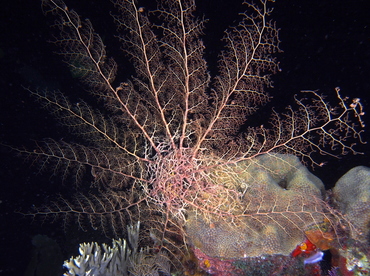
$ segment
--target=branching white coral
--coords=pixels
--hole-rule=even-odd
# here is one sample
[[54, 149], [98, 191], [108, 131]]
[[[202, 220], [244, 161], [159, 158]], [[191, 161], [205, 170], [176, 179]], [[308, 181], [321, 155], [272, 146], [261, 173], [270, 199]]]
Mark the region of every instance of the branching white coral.
[[164, 254], [160, 252], [153, 255], [148, 248], [142, 248], [138, 252], [138, 243], [140, 222], [135, 226], [128, 226], [128, 244], [125, 239], [112, 240], [112, 248], [104, 243], [101, 247], [97, 242], [87, 243], [81, 243], [79, 249], [80, 255], [76, 257], [72, 257], [64, 262], [64, 267], [69, 270], [63, 276], [126, 276], [133, 275], [138, 276], [151, 275], [155, 276], [164, 275], [170, 275], [170, 263]]

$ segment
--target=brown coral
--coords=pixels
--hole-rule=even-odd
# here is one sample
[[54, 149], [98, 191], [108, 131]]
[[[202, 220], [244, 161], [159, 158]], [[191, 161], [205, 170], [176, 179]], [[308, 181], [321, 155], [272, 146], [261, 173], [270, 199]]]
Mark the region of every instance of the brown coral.
[[[278, 254], [289, 255], [297, 245], [304, 240], [304, 231], [313, 228], [323, 231], [320, 227], [324, 221], [333, 221], [332, 214], [320, 198], [323, 188], [322, 182], [305, 168], [294, 155], [268, 154], [247, 162], [240, 163], [234, 168], [234, 172], [238, 172], [238, 182], [234, 184], [241, 193], [240, 199], [235, 199], [229, 205], [235, 205], [235, 201], [239, 201], [238, 212], [234, 206], [234, 216], [230, 217], [224, 216], [205, 217], [195, 213], [190, 214], [187, 223], [187, 233], [192, 244], [201, 250], [207, 255], [212, 257], [233, 258], [239, 258]], [[237, 178], [231, 172], [228, 180], [226, 175], [221, 179], [230, 185]], [[230, 180], [232, 174], [234, 180]]]
[[338, 180], [333, 189], [333, 195], [341, 211], [351, 223], [353, 227], [350, 228], [352, 238], [364, 242], [370, 238], [370, 168], [363, 166], [358, 166], [351, 169]]

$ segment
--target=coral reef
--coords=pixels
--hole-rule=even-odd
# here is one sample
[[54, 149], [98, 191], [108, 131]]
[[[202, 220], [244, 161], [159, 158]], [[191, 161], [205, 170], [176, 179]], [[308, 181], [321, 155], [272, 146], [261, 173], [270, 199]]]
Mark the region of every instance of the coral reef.
[[[370, 169], [362, 166], [353, 168], [340, 178], [332, 191], [324, 192], [321, 180], [313, 175], [292, 155], [272, 154], [255, 158], [252, 164], [247, 162], [238, 164], [235, 168], [236, 175], [242, 178], [236, 178], [234, 174], [226, 175], [217, 173], [228, 186], [239, 185], [240, 189], [244, 188], [243, 197], [259, 198], [260, 205], [252, 207], [253, 199], [245, 202], [246, 206], [241, 216], [233, 217], [233, 223], [227, 223], [220, 217], [211, 221], [197, 214], [191, 214], [187, 223], [187, 232], [200, 268], [212, 275], [223, 276], [246, 275], [341, 275], [362, 276], [370, 274], [370, 251], [368, 247], [370, 206], [369, 189]], [[291, 242], [297, 245], [293, 250]], [[324, 193], [327, 203], [322, 200]], [[255, 188], [260, 185], [266, 189]], [[238, 184], [231, 184], [238, 179]], [[306, 197], [301, 197], [303, 192]]]
[[358, 276], [369, 275], [370, 271], [370, 251], [369, 247], [370, 241], [370, 167], [358, 166], [353, 168], [346, 173], [336, 182], [335, 186], [332, 190], [332, 195], [333, 203], [343, 215], [348, 222], [348, 227], [346, 228], [347, 236], [342, 247], [338, 249], [336, 258], [333, 262], [333, 266], [343, 275], [351, 275]]
[[[48, 170], [61, 177], [73, 193], [60, 198], [45, 206], [39, 206], [29, 214], [46, 220], [60, 218], [66, 224], [73, 218], [83, 230], [89, 227], [100, 229], [108, 236], [122, 237], [126, 226], [140, 220], [144, 226], [145, 240], [153, 239], [156, 247], [170, 254], [173, 267], [181, 267], [181, 259], [189, 253], [188, 242], [209, 257], [239, 259], [269, 255], [289, 255], [305, 238], [305, 231], [317, 231], [324, 236], [339, 224], [339, 218], [322, 199], [323, 184], [298, 161], [298, 156], [314, 165], [323, 164], [313, 158], [314, 152], [333, 156], [347, 152], [356, 153], [352, 142], [345, 144], [346, 138], [355, 137], [361, 142], [362, 106], [358, 98], [348, 102], [348, 98], [340, 96], [340, 89], [336, 88], [337, 104], [329, 104], [322, 95], [315, 91], [302, 91], [305, 96], [294, 98], [296, 107], [289, 106], [284, 114], [271, 111], [271, 120], [264, 125], [246, 121], [271, 99], [266, 89], [272, 88], [271, 75], [281, 70], [274, 53], [280, 52], [278, 29], [270, 17], [272, 11], [267, 0], [252, 2], [244, 1], [245, 11], [239, 15], [240, 22], [226, 30], [223, 38], [224, 48], [218, 55], [218, 70], [210, 70], [205, 58], [212, 52], [207, 50], [201, 38], [206, 20], [197, 16], [195, 0], [160, 0], [152, 11], [148, 11], [133, 0], [112, 0], [117, 12], [113, 15], [124, 54], [132, 63], [133, 72], [124, 72], [131, 76], [116, 81], [118, 65], [104, 45], [104, 39], [96, 33], [90, 20], [84, 20], [61, 0], [42, 0], [44, 12], [54, 18], [52, 25], [58, 31], [53, 41], [74, 77], [80, 77], [85, 94], [66, 95], [59, 91], [28, 89], [31, 95], [56, 117], [62, 125], [80, 138], [63, 137], [59, 140], [46, 139], [30, 149], [17, 149], [20, 153], [30, 156], [41, 170]], [[81, 255], [65, 263], [71, 274], [140, 275], [168, 271], [167, 267], [154, 266], [162, 255], [147, 256], [150, 252], [145, 249], [137, 253], [138, 231], [128, 235], [128, 243], [123, 240], [113, 241], [113, 247], [93, 243], [80, 245]]]
[[290, 256], [276, 255], [272, 255], [256, 257], [251, 257], [238, 260], [213, 258], [206, 255], [196, 248], [195, 253], [199, 260], [199, 264], [202, 269], [211, 275], [216, 276], [269, 276], [273, 275], [280, 276], [292, 275], [307, 276], [317, 276], [322, 275], [320, 272], [320, 268], [318, 264], [313, 264], [305, 265], [301, 258], [293, 258]]
[[[300, 162], [298, 158], [292, 155], [276, 154], [266, 154], [252, 160], [238, 163], [233, 169], [233, 173], [225, 174], [216, 171], [217, 181], [239, 191], [241, 195], [238, 206], [234, 206], [233, 217], [221, 216], [205, 217], [196, 213], [190, 213], [186, 226], [186, 230], [191, 244], [203, 251], [208, 256], [234, 259], [276, 254], [289, 255], [305, 238], [305, 231], [310, 229], [317, 228], [326, 220], [334, 220], [330, 212], [321, 199], [324, 186], [321, 181], [304, 167]], [[226, 209], [235, 204], [235, 199], [231, 202], [224, 202]]]
[[358, 166], [351, 169], [338, 180], [333, 189], [333, 196], [338, 206], [338, 209], [343, 213], [353, 226], [350, 230], [351, 238], [358, 240], [365, 243], [370, 243], [370, 168], [363, 166]]
[[339, 271], [347, 273], [344, 275], [363, 276], [370, 275], [370, 251], [367, 244], [365, 249], [365, 247], [355, 243], [353, 244], [348, 244], [347, 247], [339, 250], [341, 258], [341, 262], [339, 265]]
[[64, 262], [64, 266], [69, 270], [63, 276], [127, 276], [131, 275], [140, 276], [153, 275], [151, 276], [170, 275], [170, 263], [166, 255], [161, 252], [152, 253], [149, 248], [144, 248], [138, 249], [139, 235], [139, 221], [135, 227], [131, 226], [128, 227], [128, 243], [125, 239], [113, 240], [113, 246], [111, 247], [104, 244], [100, 247], [96, 242], [80, 244], [79, 250], [80, 255]]

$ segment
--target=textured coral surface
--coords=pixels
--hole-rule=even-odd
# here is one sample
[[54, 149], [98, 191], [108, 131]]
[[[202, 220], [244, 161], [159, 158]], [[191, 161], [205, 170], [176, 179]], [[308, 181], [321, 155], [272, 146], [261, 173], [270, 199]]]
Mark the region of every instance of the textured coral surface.
[[[274, 154], [259, 157], [250, 162], [240, 162], [233, 168], [237, 177], [231, 173], [217, 179], [231, 186], [235, 185], [242, 195], [234, 212], [235, 217], [219, 216], [205, 218], [195, 213], [190, 214], [187, 223], [187, 233], [192, 244], [211, 257], [234, 258], [254, 257], [269, 254], [276, 254], [289, 255], [300, 242], [304, 241], [304, 231], [319, 226], [325, 219], [329, 219], [321, 199], [321, 193], [323, 189], [323, 183], [306, 169], [299, 161], [297, 157], [290, 155]], [[233, 202], [225, 203], [226, 206], [235, 204], [236, 198]]]

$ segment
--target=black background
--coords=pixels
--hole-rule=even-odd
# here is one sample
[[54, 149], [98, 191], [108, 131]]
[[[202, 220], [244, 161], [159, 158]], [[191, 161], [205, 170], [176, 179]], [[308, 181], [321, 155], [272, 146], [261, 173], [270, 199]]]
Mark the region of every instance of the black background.
[[[335, 87], [340, 86], [343, 96], [360, 97], [367, 112], [369, 108], [370, 76], [370, 3], [366, 0], [338, 1], [308, 0], [281, 0], [273, 4], [275, 10], [272, 16], [280, 30], [281, 48], [284, 52], [278, 55], [282, 72], [273, 77], [275, 89], [270, 91], [274, 97], [269, 105], [260, 111], [260, 120], [267, 120], [272, 106], [279, 109], [293, 103], [293, 96], [301, 90], [318, 90], [322, 93], [333, 96]], [[32, 145], [32, 141], [48, 137], [70, 141], [77, 138], [72, 137], [56, 124], [52, 116], [38, 106], [23, 87], [58, 89], [77, 99], [84, 94], [81, 84], [72, 77], [68, 69], [56, 53], [56, 47], [46, 41], [51, 40], [53, 31], [47, 26], [53, 21], [42, 14], [40, 1], [29, 1], [13, 0], [1, 4], [0, 13], [0, 142], [18, 146]], [[107, 241], [99, 232], [83, 233], [72, 224], [65, 235], [61, 223], [48, 224], [34, 223], [13, 211], [30, 209], [32, 204], [39, 205], [50, 200], [61, 184], [55, 179], [46, 174], [37, 175], [37, 169], [31, 167], [30, 163], [1, 147], [0, 181], [0, 275], [23, 275], [33, 250], [31, 239], [35, 234], [45, 234], [57, 241], [62, 248], [64, 258], [77, 253], [78, 243], [92, 240]], [[236, 23], [238, 12], [244, 11], [240, 0], [197, 0], [198, 12], [208, 18], [204, 38], [207, 48], [207, 56], [210, 66], [214, 66], [218, 51], [223, 47], [219, 41], [226, 27]], [[120, 66], [118, 80], [124, 79], [132, 69], [120, 50], [120, 44], [114, 36], [115, 27], [109, 13], [113, 8], [109, 1], [101, 0], [66, 1], [68, 6], [75, 9], [83, 17], [88, 17], [107, 45], [108, 56], [113, 56]], [[364, 155], [349, 155], [336, 159], [324, 156], [319, 160], [328, 164], [322, 168], [315, 168], [314, 173], [322, 179], [328, 188], [332, 187], [341, 175], [356, 165], [370, 166], [368, 155], [370, 151], [367, 144], [355, 147]], [[73, 193], [72, 189], [64, 186], [59, 189]], [[369, 141], [368, 130], [364, 134], [365, 140]], [[151, 7], [150, 1], [142, 5]], [[367, 114], [364, 122], [369, 122]]]

